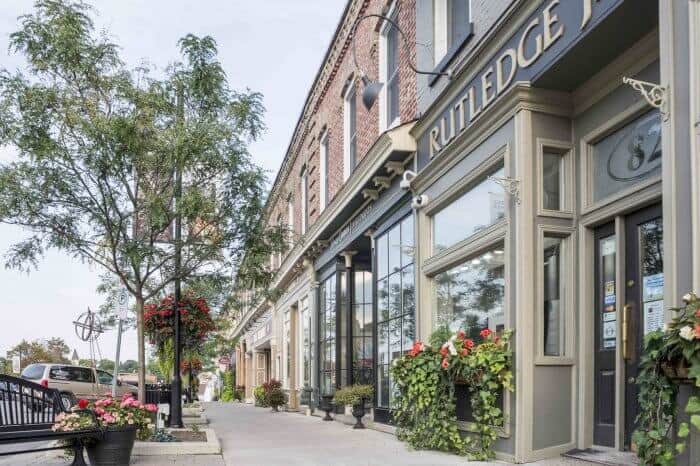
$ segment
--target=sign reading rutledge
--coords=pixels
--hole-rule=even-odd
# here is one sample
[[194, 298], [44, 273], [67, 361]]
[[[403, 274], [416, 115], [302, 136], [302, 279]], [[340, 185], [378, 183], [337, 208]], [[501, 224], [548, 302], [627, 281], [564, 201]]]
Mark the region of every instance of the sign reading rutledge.
[[594, 25], [621, 4], [625, 0], [547, 0], [534, 12], [517, 32], [471, 80], [460, 95], [450, 103], [445, 111], [437, 118], [427, 136], [422, 139], [420, 150], [429, 152], [431, 159], [442, 151], [457, 135], [463, 131], [500, 95], [510, 88], [513, 83], [520, 81], [530, 81], [550, 65], [555, 59], [592, 29]]

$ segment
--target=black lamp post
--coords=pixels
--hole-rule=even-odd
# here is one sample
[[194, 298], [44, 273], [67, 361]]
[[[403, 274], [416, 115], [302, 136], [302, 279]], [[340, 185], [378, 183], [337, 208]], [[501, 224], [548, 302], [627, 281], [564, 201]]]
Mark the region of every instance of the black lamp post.
[[[364, 89], [362, 95], [362, 102], [366, 109], [369, 110], [378, 97], [384, 84], [379, 81], [373, 81], [369, 79], [359, 66], [356, 57], [356, 31], [359, 23], [368, 18], [378, 18], [387, 22], [399, 32], [403, 41], [404, 47], [408, 47], [408, 41], [406, 35], [396, 22], [387, 16], [379, 14], [368, 14], [358, 18], [355, 22], [352, 29], [352, 56], [355, 68], [359, 70]], [[452, 75], [450, 70], [443, 72], [426, 71], [418, 70], [408, 59], [408, 65], [415, 73], [436, 76], [445, 76], [451, 79]]]
[[[171, 384], [171, 398], [169, 427], [184, 427], [182, 419], [182, 398], [181, 394], [182, 384], [180, 372], [182, 339], [179, 305], [181, 298], [181, 229], [182, 217], [179, 211], [182, 192], [182, 169], [179, 154], [176, 155], [174, 198], [176, 211], [175, 220], [174, 245], [175, 273], [173, 313], [174, 317], [174, 359], [173, 378]], [[177, 96], [177, 115], [178, 125], [182, 124], [184, 109], [183, 104], [182, 88], [178, 85]]]

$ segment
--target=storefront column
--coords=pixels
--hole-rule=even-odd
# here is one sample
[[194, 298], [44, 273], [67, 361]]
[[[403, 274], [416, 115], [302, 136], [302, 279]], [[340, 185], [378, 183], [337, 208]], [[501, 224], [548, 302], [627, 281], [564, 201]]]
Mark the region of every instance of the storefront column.
[[247, 400], [252, 399], [253, 395], [253, 376], [252, 355], [247, 353], [244, 355], [245, 361], [245, 369], [244, 373], [245, 387], [245, 396]]
[[693, 291], [700, 294], [700, 183], [697, 182], [700, 178], [700, 2], [689, 0], [689, 9], [688, 20], [689, 24], [690, 68], [690, 113], [691, 135], [691, 148], [690, 155], [692, 167], [691, 177], [695, 182], [692, 183], [692, 213], [693, 223], [692, 230], [693, 240], [692, 244], [693, 260]]
[[319, 310], [318, 299], [318, 289], [320, 284], [316, 279], [316, 273], [314, 269], [313, 261], [305, 258], [304, 265], [309, 280], [308, 307], [310, 318], [310, 347], [311, 351], [310, 372], [310, 382], [312, 390], [311, 401], [312, 406], [318, 403], [319, 372], [318, 363], [318, 314]]
[[[693, 219], [693, 203], [692, 197], [693, 184], [698, 182], [692, 176], [690, 153], [690, 112], [689, 77], [689, 1], [659, 0], [660, 84], [667, 88], [667, 106], [660, 110], [669, 112], [662, 121], [662, 155], [664, 250], [664, 303], [666, 308], [679, 305], [683, 295], [692, 289], [693, 283], [693, 257], [697, 257], [698, 251], [694, 248], [692, 231]], [[671, 311], [667, 311], [667, 319], [671, 318]]]

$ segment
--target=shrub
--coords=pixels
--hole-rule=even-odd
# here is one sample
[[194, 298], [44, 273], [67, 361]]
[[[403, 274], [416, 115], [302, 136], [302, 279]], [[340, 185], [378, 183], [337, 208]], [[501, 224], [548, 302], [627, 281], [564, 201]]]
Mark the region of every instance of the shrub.
[[338, 405], [349, 405], [353, 406], [360, 403], [361, 400], [367, 401], [373, 398], [374, 390], [372, 385], [350, 385], [335, 392], [334, 399]]
[[231, 371], [226, 371], [223, 376], [223, 387], [220, 399], [223, 402], [230, 402], [234, 400], [235, 396], [233, 374]]
[[268, 405], [276, 409], [277, 408], [287, 403], [287, 396], [281, 388], [274, 388], [269, 391], [266, 395], [266, 400]]
[[241, 386], [236, 386], [235, 391], [234, 389], [233, 399], [237, 401], [241, 402], [244, 400], [245, 394], [245, 386], [239, 385]]
[[255, 406], [262, 407], [268, 407], [266, 394], [265, 390], [263, 386], [259, 386], [254, 389], [253, 393], [255, 402]]

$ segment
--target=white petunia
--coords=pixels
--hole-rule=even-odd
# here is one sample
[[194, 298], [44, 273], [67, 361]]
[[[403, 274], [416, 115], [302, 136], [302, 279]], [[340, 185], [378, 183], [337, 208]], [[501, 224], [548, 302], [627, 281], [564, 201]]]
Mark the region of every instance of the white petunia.
[[679, 333], [681, 338], [691, 341], [695, 339], [695, 332], [693, 328], [689, 326], [683, 326], [685, 327], [681, 328]]

